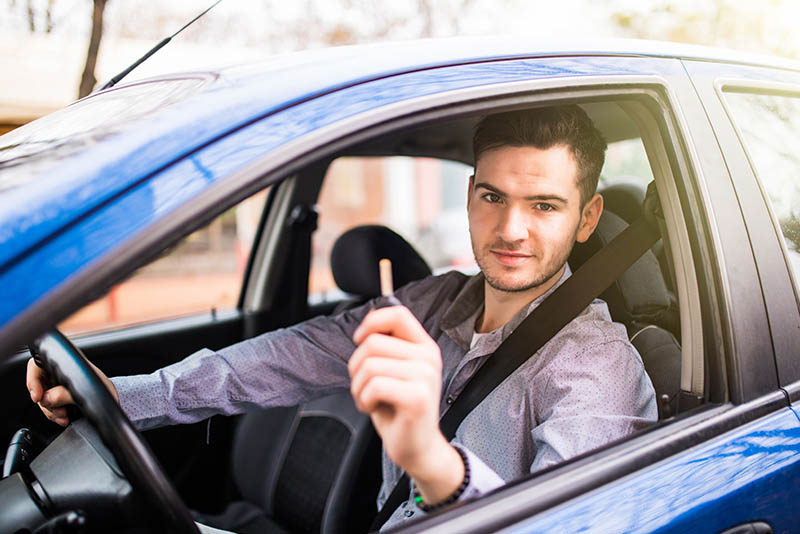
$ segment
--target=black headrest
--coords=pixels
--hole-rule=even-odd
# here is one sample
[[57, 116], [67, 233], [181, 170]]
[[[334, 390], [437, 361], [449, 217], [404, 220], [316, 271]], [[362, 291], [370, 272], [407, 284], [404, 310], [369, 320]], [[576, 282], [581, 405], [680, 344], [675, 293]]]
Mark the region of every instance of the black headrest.
[[398, 288], [409, 282], [423, 278], [431, 274], [431, 269], [425, 261], [409, 243], [395, 232], [386, 227], [377, 225], [368, 225], [352, 228], [341, 235], [334, 245], [331, 255], [331, 267], [334, 279], [341, 290], [351, 294], [370, 298], [380, 296], [380, 287], [378, 261], [383, 258], [391, 259], [394, 287]]
[[[667, 321], [672, 301], [663, 277], [658, 260], [650, 249], [640, 258], [611, 286], [600, 296], [608, 305], [613, 318], [630, 326], [634, 323], [654, 324], [659, 325]], [[604, 210], [597, 227], [586, 243], [577, 243], [569, 258], [570, 267], [576, 271], [585, 261], [627, 227], [627, 223], [621, 218], [608, 210]]]
[[605, 188], [600, 192], [603, 197], [605, 209], [619, 216], [628, 223], [630, 223], [637, 219], [642, 213], [641, 209], [645, 196], [645, 188], [635, 183], [616, 183]]

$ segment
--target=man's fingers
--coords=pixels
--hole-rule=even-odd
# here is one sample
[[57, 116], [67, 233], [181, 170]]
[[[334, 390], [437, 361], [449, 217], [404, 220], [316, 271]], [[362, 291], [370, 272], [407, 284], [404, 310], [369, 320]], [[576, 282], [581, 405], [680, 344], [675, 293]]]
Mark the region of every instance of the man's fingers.
[[67, 426], [69, 419], [67, 415], [66, 408], [55, 408], [51, 410], [39, 404], [39, 406], [45, 416], [50, 420], [62, 426]]
[[435, 367], [441, 367], [441, 359], [436, 351], [425, 350], [426, 345], [422, 345], [383, 334], [373, 333], [366, 337], [353, 353], [348, 363], [348, 367], [351, 377], [357, 373], [365, 358], [375, 356], [405, 360], [411, 360], [420, 359]]
[[371, 413], [380, 407], [388, 405], [412, 417], [423, 411], [424, 398], [427, 393], [424, 386], [418, 382], [408, 381], [386, 376], [374, 376], [366, 383], [359, 394], [357, 403], [359, 410], [365, 413]]
[[418, 343], [435, 343], [409, 309], [404, 306], [391, 306], [370, 311], [364, 318], [354, 334], [354, 342], [359, 345], [370, 333], [381, 333]]
[[391, 358], [371, 357], [364, 360], [363, 364], [359, 368], [357, 372], [351, 375], [351, 392], [355, 400], [359, 399], [361, 393], [365, 385], [374, 377], [383, 376], [393, 378], [404, 381], [413, 380], [423, 380], [428, 382], [437, 380], [435, 374], [428, 366], [415, 362], [408, 362]]
[[42, 405], [51, 409], [58, 407], [74, 404], [74, 402], [70, 394], [64, 386], [56, 386], [45, 391], [40, 402]]
[[32, 357], [28, 361], [26, 375], [26, 386], [30, 393], [33, 402], [38, 402], [41, 400], [45, 387], [45, 377], [43, 369], [36, 364]]

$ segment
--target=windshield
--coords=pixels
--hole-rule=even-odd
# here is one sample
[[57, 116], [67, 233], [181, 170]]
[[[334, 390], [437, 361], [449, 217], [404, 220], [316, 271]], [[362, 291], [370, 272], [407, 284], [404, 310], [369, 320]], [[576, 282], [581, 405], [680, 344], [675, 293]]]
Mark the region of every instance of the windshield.
[[85, 98], [65, 108], [16, 129], [0, 138], [0, 193], [30, 180], [34, 174], [44, 171], [60, 160], [112, 136], [155, 112], [178, 102], [197, 92], [211, 81], [211, 77], [193, 77], [137, 83]]

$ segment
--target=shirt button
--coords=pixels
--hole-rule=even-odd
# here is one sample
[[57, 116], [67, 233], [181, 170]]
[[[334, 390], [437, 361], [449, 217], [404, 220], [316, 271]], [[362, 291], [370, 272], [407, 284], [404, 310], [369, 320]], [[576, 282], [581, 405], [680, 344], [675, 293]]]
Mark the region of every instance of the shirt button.
[[411, 510], [407, 510], [404, 512], [404, 516], [408, 518], [414, 515], [414, 512]]
[[454, 398], [452, 396], [448, 396], [446, 399], [446, 403], [449, 405], [450, 405], [454, 402]]

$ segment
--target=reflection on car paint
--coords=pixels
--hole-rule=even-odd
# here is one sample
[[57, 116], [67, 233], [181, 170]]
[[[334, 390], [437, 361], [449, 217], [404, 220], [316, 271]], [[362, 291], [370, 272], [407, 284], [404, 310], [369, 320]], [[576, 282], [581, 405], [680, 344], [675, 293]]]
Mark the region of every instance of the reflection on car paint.
[[[800, 486], [800, 425], [793, 411], [784, 409], [639, 472], [633, 477], [609, 484], [588, 495], [520, 524], [508, 532], [529, 534], [561, 531], [594, 533], [623, 532], [663, 532], [701, 533], [716, 532], [756, 518], [768, 520], [777, 532], [800, 523], [800, 512], [787, 488]], [[793, 510], [794, 516], [769, 516], [776, 510]], [[725, 498], [727, 514], [719, 514], [719, 506], [715, 501]]]

